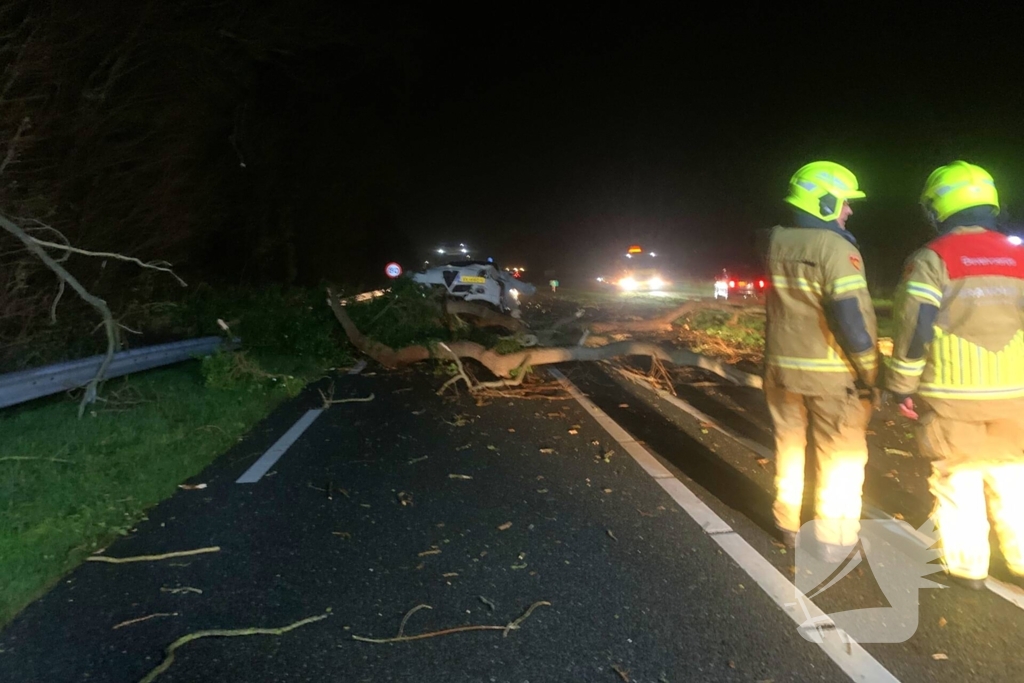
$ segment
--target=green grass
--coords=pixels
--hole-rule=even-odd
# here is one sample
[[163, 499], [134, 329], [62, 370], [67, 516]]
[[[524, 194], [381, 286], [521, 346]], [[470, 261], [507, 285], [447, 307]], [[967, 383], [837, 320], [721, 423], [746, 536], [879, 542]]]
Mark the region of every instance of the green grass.
[[4, 444], [0, 462], [0, 626], [10, 620], [18, 611], [91, 553], [129, 530], [151, 506], [174, 493], [178, 483], [198, 473], [289, 395], [289, 391], [245, 383], [229, 391], [206, 387], [199, 362], [193, 362], [107, 383], [103, 396], [107, 399], [78, 420], [76, 403], [65, 398], [27, 407], [0, 416], [0, 443]]
[[719, 310], [704, 310], [685, 316], [680, 323], [689, 325], [690, 329], [699, 331], [718, 337], [731, 344], [749, 348], [762, 349], [764, 345], [765, 319], [763, 315], [744, 314], [739, 316], [735, 323], [731, 322], [733, 317], [733, 313]]

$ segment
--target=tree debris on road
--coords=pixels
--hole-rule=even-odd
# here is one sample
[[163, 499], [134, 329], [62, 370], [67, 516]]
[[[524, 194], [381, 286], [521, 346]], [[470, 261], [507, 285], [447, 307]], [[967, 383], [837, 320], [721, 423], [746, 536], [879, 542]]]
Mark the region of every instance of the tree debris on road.
[[409, 618], [416, 612], [422, 609], [433, 609], [428, 605], [418, 605], [410, 610], [403, 618], [397, 636], [390, 638], [379, 639], [353, 635], [352, 639], [356, 641], [380, 644], [412, 641], [453, 634], [474, 631], [494, 630], [503, 632], [503, 637], [507, 637], [510, 631], [519, 629], [522, 623], [529, 618], [535, 609], [541, 606], [551, 606], [549, 601], [539, 601], [532, 604], [523, 615], [504, 625], [471, 625], [457, 627], [409, 636], [404, 635], [404, 628]]
[[158, 561], [173, 558], [218, 552], [222, 549], [218, 546], [214, 546], [199, 549], [184, 551], [178, 551], [156, 555], [145, 555], [120, 558], [110, 557], [102, 555], [93, 555], [87, 558], [86, 561], [113, 563], [117, 564], [148, 561]]
[[174, 654], [177, 649], [191, 641], [203, 638], [214, 637], [232, 637], [258, 635], [280, 635], [308, 624], [326, 619], [330, 614], [324, 614], [301, 620], [280, 628], [250, 628], [226, 630], [219, 629], [200, 631], [185, 635], [171, 643], [165, 650], [166, 655], [164, 660], [144, 677], [139, 683], [151, 683], [171, 666], [174, 660]]

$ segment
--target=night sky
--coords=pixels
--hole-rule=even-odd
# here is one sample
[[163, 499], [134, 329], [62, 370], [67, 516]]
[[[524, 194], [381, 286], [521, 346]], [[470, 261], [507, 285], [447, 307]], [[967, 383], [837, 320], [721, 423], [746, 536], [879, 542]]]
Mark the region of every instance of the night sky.
[[849, 228], [860, 238], [871, 284], [891, 284], [907, 254], [930, 236], [916, 203], [928, 172], [959, 157], [980, 164], [994, 174], [1008, 219], [1024, 218], [1024, 90], [1021, 10], [995, 11], [935, 3], [879, 10], [868, 4], [683, 4], [670, 11], [621, 3], [541, 4], [330, 2], [326, 0], [172, 0], [148, 4], [101, 0], [86, 5], [12, 0], [0, 5], [0, 34], [11, 38], [0, 54], [0, 138], [10, 141], [27, 116], [32, 133], [19, 141], [0, 185], [0, 205], [15, 215], [47, 218], [77, 244], [171, 262], [192, 279], [213, 283], [318, 285], [324, 279], [354, 287], [380, 284], [388, 259], [414, 266], [438, 242], [470, 244], [474, 254], [570, 281], [592, 277], [635, 241], [688, 274], [703, 275], [755, 260], [751, 247], [754, 230], [789, 220], [783, 199], [790, 174], [809, 160], [831, 159], [855, 171], [869, 199], [857, 204]]
[[497, 15], [490, 9], [418, 18], [420, 71], [415, 93], [420, 107], [411, 126], [414, 149], [409, 198], [401, 213], [401, 227], [427, 239], [466, 239], [505, 259], [567, 269], [565, 259], [580, 256], [589, 266], [636, 240], [702, 272], [749, 259], [752, 230], [786, 219], [781, 199], [790, 174], [805, 162], [821, 158], [837, 160], [856, 172], [870, 199], [858, 205], [849, 228], [861, 237], [868, 266], [890, 271], [929, 234], [915, 205], [925, 177], [936, 166], [962, 156], [992, 171], [1011, 215], [1021, 198], [1023, 106], [1019, 12], [1000, 17], [938, 6], [880, 13], [846, 3], [847, 16], [777, 3], [752, 3], [705, 21], [699, 15], [707, 9], [673, 14], [605, 5], [583, 11], [513, 10]]

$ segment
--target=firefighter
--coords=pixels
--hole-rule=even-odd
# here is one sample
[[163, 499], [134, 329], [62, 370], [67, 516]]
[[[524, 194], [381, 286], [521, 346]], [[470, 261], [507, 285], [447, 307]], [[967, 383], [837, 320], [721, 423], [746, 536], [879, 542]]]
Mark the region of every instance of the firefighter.
[[852, 211], [848, 201], [865, 197], [852, 171], [834, 162], [821, 161], [802, 166], [790, 180], [788, 202], [794, 209], [790, 227], [774, 227], [767, 235], [766, 268], [770, 281], [766, 299], [767, 318], [764, 390], [774, 425], [776, 453], [776, 498], [772, 513], [787, 545], [794, 547], [800, 527], [808, 433], [811, 437], [816, 467], [814, 546], [811, 550], [830, 563], [845, 559], [859, 539], [863, 477], [867, 457], [866, 430], [872, 411], [872, 397], [878, 368], [876, 319], [867, 288], [862, 257], [853, 235], [845, 228]]
[[974, 589], [982, 588], [989, 569], [989, 511], [1009, 570], [1017, 577], [1024, 576], [1024, 382], [1024, 251], [995, 230], [999, 209], [998, 194], [991, 175], [976, 165], [958, 160], [931, 173], [920, 199], [927, 218], [940, 235], [908, 258], [895, 302], [896, 326], [893, 355], [887, 363], [884, 385], [904, 416], [915, 420], [919, 450], [933, 461], [929, 487], [935, 499], [933, 518], [939, 531], [944, 569], [956, 582]]

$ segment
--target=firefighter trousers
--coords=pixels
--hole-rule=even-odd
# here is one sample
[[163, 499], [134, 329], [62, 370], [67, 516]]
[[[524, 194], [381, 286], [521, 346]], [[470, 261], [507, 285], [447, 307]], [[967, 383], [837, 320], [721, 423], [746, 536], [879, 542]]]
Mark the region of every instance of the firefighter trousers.
[[782, 388], [770, 387], [764, 390], [774, 425], [776, 464], [776, 498], [773, 509], [776, 524], [782, 531], [799, 531], [805, 483], [805, 462], [809, 430], [813, 443], [816, 466], [815, 515], [815, 536], [818, 542], [841, 546], [853, 546], [859, 536], [864, 470], [867, 460], [866, 429], [872, 413], [871, 402], [850, 394], [835, 396], [812, 396], [795, 393]]
[[944, 568], [952, 575], [969, 579], [983, 579], [988, 576], [990, 555], [989, 539], [990, 517], [1009, 569], [1015, 574], [1024, 576], [1024, 453], [1021, 448], [1021, 436], [1024, 432], [1024, 419], [965, 422], [928, 413], [922, 416], [918, 428], [918, 441], [921, 453], [934, 461], [929, 484], [934, 500], [933, 518], [938, 529]]

